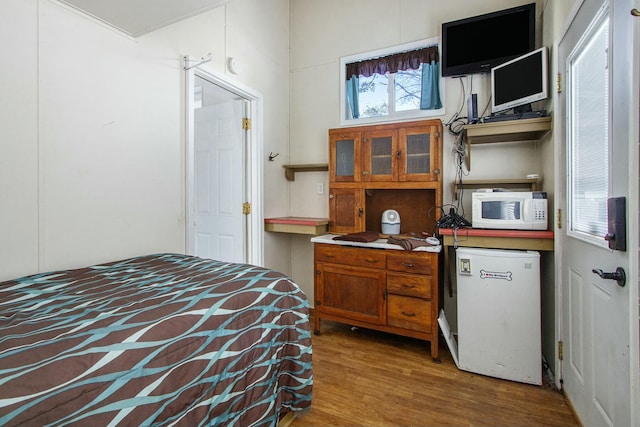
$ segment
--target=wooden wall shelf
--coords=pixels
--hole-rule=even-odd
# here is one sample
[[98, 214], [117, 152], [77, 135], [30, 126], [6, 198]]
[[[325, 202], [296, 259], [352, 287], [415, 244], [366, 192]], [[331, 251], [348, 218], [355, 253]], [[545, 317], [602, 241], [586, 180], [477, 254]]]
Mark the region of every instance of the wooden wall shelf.
[[515, 120], [510, 120], [497, 122], [473, 124], [464, 126], [464, 134], [466, 141], [471, 144], [524, 141], [536, 141], [543, 137], [551, 128], [551, 117], [542, 117], [538, 118]]
[[[522, 179], [494, 179], [472, 180], [463, 180], [462, 185], [463, 189], [472, 188], [478, 189], [479, 188], [506, 188], [511, 189], [526, 188], [530, 191], [542, 191], [542, 179], [538, 178], [529, 179], [527, 178]], [[460, 183], [456, 181], [454, 184], [454, 197], [457, 201], [460, 187]]]
[[439, 233], [443, 236], [443, 245], [445, 250], [449, 247], [453, 246], [460, 247], [469, 247], [524, 250], [547, 251], [554, 251], [554, 232], [551, 230], [504, 230], [482, 229], [464, 228], [455, 230], [449, 229], [439, 229]]
[[265, 218], [265, 231], [286, 233], [299, 234], [316, 235], [326, 234], [328, 230], [328, 219], [324, 218], [291, 217], [279, 217], [277, 218]]
[[542, 138], [552, 127], [552, 117], [541, 117], [538, 118], [514, 120], [466, 125], [463, 128], [463, 137], [467, 144], [467, 160], [466, 158], [467, 169], [470, 170], [470, 165], [471, 145], [476, 144], [512, 142], [532, 141], [536, 141]]
[[289, 181], [295, 181], [295, 173], [298, 172], [328, 171], [328, 164], [309, 164], [283, 165], [285, 172], [286, 179]]

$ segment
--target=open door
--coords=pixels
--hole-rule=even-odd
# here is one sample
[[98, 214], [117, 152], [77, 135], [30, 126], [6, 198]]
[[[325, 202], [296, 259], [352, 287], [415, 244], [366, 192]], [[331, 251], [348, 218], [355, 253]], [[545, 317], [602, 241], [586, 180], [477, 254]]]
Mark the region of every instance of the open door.
[[194, 184], [195, 188], [194, 213], [194, 255], [201, 257], [232, 262], [245, 262], [247, 219], [243, 211], [243, 204], [246, 199], [244, 182], [246, 149], [245, 134], [243, 127], [244, 107], [245, 101], [234, 94], [197, 75], [195, 79], [197, 99], [194, 108]]
[[[558, 45], [558, 68], [561, 85], [557, 99], [555, 119], [559, 148], [559, 167], [556, 206], [559, 210], [556, 237], [558, 242], [556, 255], [561, 285], [560, 294], [562, 357], [560, 373], [563, 387], [584, 426], [630, 426], [632, 395], [630, 364], [631, 355], [638, 357], [637, 350], [630, 349], [631, 313], [631, 289], [637, 286], [637, 277], [628, 277], [631, 255], [627, 227], [630, 173], [638, 159], [630, 159], [631, 130], [639, 125], [629, 106], [638, 99], [632, 99], [630, 75], [632, 52], [632, 19], [629, 0], [583, 0]], [[633, 256], [637, 257], [637, 237], [635, 235]]]
[[185, 251], [189, 254], [225, 261], [263, 265], [263, 210], [262, 205], [263, 183], [262, 111], [263, 99], [260, 94], [195, 67], [185, 68], [186, 98], [186, 226]]

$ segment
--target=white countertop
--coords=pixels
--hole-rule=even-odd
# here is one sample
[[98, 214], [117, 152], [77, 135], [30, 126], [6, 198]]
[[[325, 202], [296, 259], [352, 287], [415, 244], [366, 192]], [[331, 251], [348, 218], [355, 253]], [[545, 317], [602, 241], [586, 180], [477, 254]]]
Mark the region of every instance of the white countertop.
[[[382, 238], [375, 241], [366, 243], [340, 240], [334, 240], [332, 239], [338, 235], [334, 234], [326, 234], [311, 238], [311, 242], [318, 243], [333, 244], [345, 246], [352, 246], [369, 248], [373, 248], [397, 250], [405, 250], [402, 246], [387, 243], [387, 239]], [[441, 245], [437, 245], [433, 246], [429, 245], [427, 246], [421, 246], [414, 249], [414, 252], [422, 251], [427, 252], [441, 252]]]

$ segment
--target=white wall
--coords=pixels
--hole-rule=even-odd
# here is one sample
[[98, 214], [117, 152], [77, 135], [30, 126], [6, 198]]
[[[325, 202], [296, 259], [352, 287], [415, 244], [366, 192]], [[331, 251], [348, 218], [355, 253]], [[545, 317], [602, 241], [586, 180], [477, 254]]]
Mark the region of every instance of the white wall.
[[[291, 0], [291, 163], [319, 163], [328, 161], [328, 145], [327, 130], [339, 126], [339, 61], [340, 57], [433, 37], [440, 37], [441, 23], [528, 3], [536, 0], [494, 0], [482, 2], [467, 0], [444, 2], [440, 0], [354, 0], [347, 2], [339, 0]], [[466, 179], [499, 178], [517, 178], [543, 171], [539, 143], [507, 143], [503, 144], [485, 144], [473, 147], [470, 173]], [[291, 184], [291, 214], [324, 217], [328, 216], [328, 200], [326, 192], [322, 197], [316, 194], [317, 182], [328, 184], [327, 174], [296, 174], [296, 181]], [[297, 237], [292, 239], [292, 276], [311, 296], [313, 291], [313, 252], [308, 239]], [[454, 137], [446, 131], [443, 146], [443, 196], [445, 204], [453, 202], [453, 182], [455, 178], [455, 163], [451, 153]], [[463, 106], [462, 116], [466, 116], [466, 100], [462, 100], [460, 79], [446, 78], [445, 116], [439, 117], [445, 123]], [[469, 86], [473, 84], [473, 92], [478, 94], [478, 109], [483, 109], [489, 98], [489, 80], [486, 74], [462, 79], [468, 92]], [[543, 2], [537, 1], [537, 15], [541, 14]]]
[[[0, 72], [0, 279], [23, 274], [37, 269], [38, 261], [38, 156], [37, 61], [37, 9], [35, 1], [13, 0], [0, 0], [0, 42], [2, 53]], [[8, 9], [13, 13], [4, 13]]]
[[[227, 55], [240, 58], [246, 72], [229, 78], [264, 95], [264, 152], [288, 152], [289, 0], [238, 0], [135, 40], [53, 0], [0, 0], [0, 44], [3, 54], [0, 70], [0, 237], [0, 280], [60, 268], [67, 268], [148, 253], [185, 250], [185, 149], [183, 56], [201, 57], [212, 51], [215, 59], [205, 67], [218, 75], [226, 74], [225, 63]], [[288, 194], [281, 168], [265, 168], [265, 214], [286, 214]], [[284, 257], [266, 256], [267, 265], [288, 271], [288, 242], [265, 240], [266, 254], [286, 253]]]

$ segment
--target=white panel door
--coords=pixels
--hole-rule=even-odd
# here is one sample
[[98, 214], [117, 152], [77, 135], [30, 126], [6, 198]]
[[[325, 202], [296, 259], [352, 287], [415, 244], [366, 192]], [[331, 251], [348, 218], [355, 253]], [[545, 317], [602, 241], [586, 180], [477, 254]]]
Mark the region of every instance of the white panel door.
[[196, 102], [199, 108], [195, 108], [194, 137], [194, 148], [195, 208], [194, 254], [197, 256], [231, 262], [245, 262], [246, 217], [241, 210], [245, 199], [244, 170], [244, 132], [242, 126], [244, 101], [233, 94], [203, 79], [196, 77], [196, 85], [203, 88], [196, 92]]
[[626, 286], [597, 274], [597, 270], [607, 273], [614, 272], [620, 267], [628, 273], [630, 246], [624, 251], [609, 249], [606, 237], [608, 230], [608, 197], [624, 197], [629, 201], [629, 156], [631, 117], [630, 71], [631, 20], [629, 0], [583, 0], [558, 46], [558, 66], [562, 84], [555, 121], [561, 135], [559, 190], [555, 206], [561, 209], [563, 221], [556, 235], [559, 240], [561, 275], [561, 334], [564, 350], [561, 372], [564, 389], [585, 426], [631, 426], [630, 347], [630, 288], [637, 285], [637, 281], [628, 277]]

